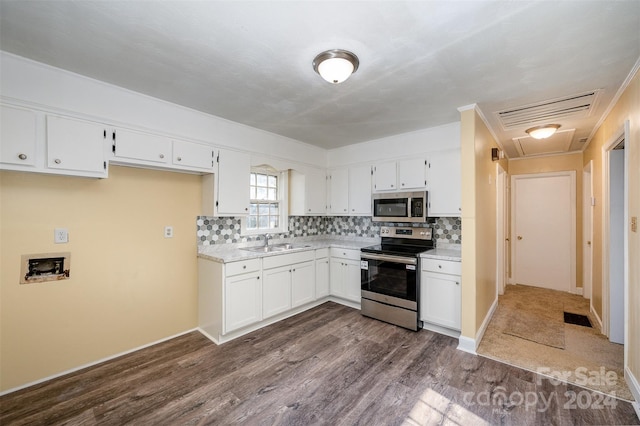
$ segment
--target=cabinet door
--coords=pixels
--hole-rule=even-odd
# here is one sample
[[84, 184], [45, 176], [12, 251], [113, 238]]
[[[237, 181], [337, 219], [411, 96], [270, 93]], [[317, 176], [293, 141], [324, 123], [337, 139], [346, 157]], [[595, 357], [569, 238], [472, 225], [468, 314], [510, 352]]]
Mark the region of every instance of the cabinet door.
[[305, 190], [305, 202], [307, 214], [325, 214], [327, 210], [326, 177], [324, 170], [316, 169], [307, 171], [305, 182], [306, 189]]
[[36, 128], [37, 124], [35, 112], [28, 110], [10, 107], [2, 105], [0, 112], [0, 162], [8, 164], [13, 164], [25, 166], [35, 166], [36, 154]]
[[429, 195], [429, 216], [436, 217], [459, 217], [461, 214], [461, 173], [460, 150], [433, 153], [435, 154], [430, 155], [429, 165], [430, 185], [428, 197]]
[[285, 267], [269, 269], [263, 271], [264, 282], [263, 283], [263, 299], [262, 303], [263, 311], [263, 318], [265, 319], [290, 309], [291, 307], [291, 282], [292, 266], [285, 266]]
[[92, 175], [106, 175], [105, 148], [105, 141], [107, 137], [106, 127], [102, 124], [53, 116], [47, 116], [47, 166], [52, 169], [57, 169], [84, 172], [88, 172]]
[[225, 282], [224, 305], [224, 332], [226, 333], [260, 321], [261, 317], [262, 296], [261, 287], [260, 276], [257, 272], [256, 274], [245, 274], [232, 277], [226, 278]]
[[421, 272], [421, 279], [420, 310], [420, 320], [456, 330], [460, 330], [461, 326], [460, 307], [461, 302], [460, 277], [455, 275], [451, 275], [428, 272]]
[[361, 301], [361, 276], [360, 261], [352, 260], [344, 260], [344, 267], [345, 293], [345, 298], [360, 303]]
[[334, 214], [347, 215], [349, 212], [349, 186], [348, 182], [349, 178], [348, 169], [336, 169], [331, 171], [329, 176], [330, 188], [330, 202], [329, 209], [330, 213]]
[[249, 189], [250, 181], [250, 155], [241, 152], [224, 150], [219, 150], [219, 169], [217, 179], [217, 191], [216, 210], [218, 215], [222, 216], [227, 215], [231, 216], [236, 215], [248, 215], [250, 201], [249, 199], [250, 193]]
[[330, 280], [329, 269], [329, 262], [328, 258], [316, 259], [316, 280], [315, 295], [316, 299], [318, 299], [329, 295], [329, 284]]
[[374, 171], [373, 180], [374, 190], [378, 191], [391, 190], [396, 190], [397, 173], [396, 168], [396, 162], [391, 162], [381, 163], [374, 166]]
[[421, 188], [425, 188], [427, 185], [426, 173], [427, 169], [427, 161], [423, 158], [404, 160], [398, 162], [398, 187], [400, 190]]
[[345, 285], [344, 270], [344, 259], [336, 259], [332, 258], [330, 261], [330, 291], [331, 295], [341, 297], [345, 297], [346, 293]]
[[215, 151], [211, 146], [178, 140], [173, 140], [173, 155], [172, 160], [174, 165], [185, 167], [202, 169], [211, 172], [214, 170], [215, 160]]
[[300, 263], [293, 265], [292, 272], [291, 292], [292, 302], [292, 307], [300, 306], [315, 300], [315, 274], [314, 261], [307, 261], [309, 262]]
[[371, 166], [358, 166], [356, 167], [349, 168], [348, 196], [349, 204], [349, 213], [353, 215], [371, 215]]
[[128, 159], [146, 161], [159, 164], [169, 164], [172, 152], [171, 143], [171, 139], [158, 135], [122, 129], [114, 129], [115, 134], [112, 151], [116, 159]]

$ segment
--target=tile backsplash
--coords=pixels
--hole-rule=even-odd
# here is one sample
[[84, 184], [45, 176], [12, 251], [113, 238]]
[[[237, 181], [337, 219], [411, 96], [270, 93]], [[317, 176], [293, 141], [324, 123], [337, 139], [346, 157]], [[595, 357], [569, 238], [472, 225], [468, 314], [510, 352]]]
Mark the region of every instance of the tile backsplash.
[[[380, 226], [395, 224], [389, 223], [372, 222], [371, 217], [363, 216], [289, 216], [289, 233], [272, 234], [274, 239], [283, 239], [297, 237], [319, 236], [323, 235], [334, 236], [364, 237], [373, 238], [379, 237]], [[262, 240], [262, 235], [242, 236], [240, 218], [232, 217], [216, 217], [198, 216], [197, 221], [197, 236], [199, 245], [209, 245], [231, 243], [241, 243]], [[433, 227], [436, 245], [444, 243], [461, 244], [461, 219], [453, 217], [443, 217], [441, 218], [431, 218], [428, 224], [397, 224], [401, 226]]]

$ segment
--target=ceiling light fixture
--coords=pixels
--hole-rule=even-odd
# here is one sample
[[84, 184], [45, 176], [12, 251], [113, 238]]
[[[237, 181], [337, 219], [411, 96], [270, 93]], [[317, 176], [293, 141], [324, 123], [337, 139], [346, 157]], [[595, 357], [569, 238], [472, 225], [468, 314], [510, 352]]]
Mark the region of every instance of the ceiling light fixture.
[[525, 131], [530, 136], [536, 139], [544, 139], [549, 137], [553, 135], [562, 125], [556, 124], [549, 124], [542, 126], [538, 126], [530, 128]]
[[337, 84], [346, 80], [358, 69], [359, 61], [356, 55], [348, 51], [340, 49], [328, 50], [317, 55], [313, 61], [313, 68], [323, 79], [332, 84]]

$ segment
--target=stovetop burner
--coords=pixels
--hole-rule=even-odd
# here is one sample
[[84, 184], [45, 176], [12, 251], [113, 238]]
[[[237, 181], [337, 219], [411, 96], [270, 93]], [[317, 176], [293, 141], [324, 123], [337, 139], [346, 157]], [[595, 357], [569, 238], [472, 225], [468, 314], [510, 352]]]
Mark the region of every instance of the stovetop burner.
[[418, 254], [434, 248], [434, 243], [432, 239], [432, 228], [381, 227], [381, 231], [382, 239], [381, 244], [365, 247], [361, 249], [362, 252], [410, 257], [416, 257]]

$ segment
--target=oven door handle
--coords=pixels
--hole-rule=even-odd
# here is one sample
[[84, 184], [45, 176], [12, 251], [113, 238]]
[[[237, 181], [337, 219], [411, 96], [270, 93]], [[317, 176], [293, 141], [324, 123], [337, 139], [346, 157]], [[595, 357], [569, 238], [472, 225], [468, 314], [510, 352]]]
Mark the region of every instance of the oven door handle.
[[412, 265], [417, 265], [417, 259], [397, 256], [386, 255], [382, 255], [367, 253], [361, 253], [361, 259], [366, 260], [376, 260], [387, 261], [397, 263]]

